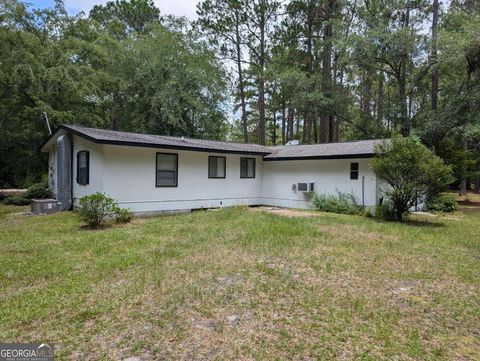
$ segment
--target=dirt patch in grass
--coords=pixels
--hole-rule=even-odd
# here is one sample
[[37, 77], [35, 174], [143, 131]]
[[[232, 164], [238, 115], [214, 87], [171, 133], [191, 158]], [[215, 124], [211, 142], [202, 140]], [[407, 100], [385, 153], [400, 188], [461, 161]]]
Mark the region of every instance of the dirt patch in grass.
[[313, 217], [318, 216], [318, 214], [311, 211], [303, 210], [295, 210], [282, 208], [272, 207], [265, 207], [261, 206], [263, 207], [249, 207], [248, 210], [255, 212], [265, 212], [274, 214], [291, 218], [302, 217], [302, 218], [309, 217]]

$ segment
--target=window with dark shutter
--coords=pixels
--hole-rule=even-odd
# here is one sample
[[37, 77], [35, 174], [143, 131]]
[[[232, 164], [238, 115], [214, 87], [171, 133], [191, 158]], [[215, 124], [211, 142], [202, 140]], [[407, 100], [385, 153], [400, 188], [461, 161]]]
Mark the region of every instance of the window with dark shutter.
[[77, 154], [77, 183], [83, 185], [88, 185], [89, 183], [89, 151], [79, 151]]
[[210, 156], [209, 159], [208, 177], [211, 178], [226, 178], [226, 157]]
[[353, 180], [357, 180], [359, 175], [359, 164], [357, 163], [350, 163], [350, 179]]
[[255, 178], [255, 158], [241, 158], [240, 163], [240, 177], [243, 178]]
[[178, 183], [178, 154], [162, 153], [156, 153], [156, 187], [177, 187]]

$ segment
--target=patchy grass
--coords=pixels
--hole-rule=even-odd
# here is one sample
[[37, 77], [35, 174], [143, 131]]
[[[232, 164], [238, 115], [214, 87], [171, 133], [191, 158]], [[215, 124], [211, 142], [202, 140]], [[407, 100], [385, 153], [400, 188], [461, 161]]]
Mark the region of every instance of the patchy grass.
[[480, 204], [480, 193], [469, 192], [465, 195], [461, 195], [457, 192], [448, 192], [453, 195], [457, 201], [457, 202], [464, 203]]
[[266, 359], [471, 360], [480, 358], [480, 231], [480, 214], [456, 214], [454, 218], [441, 217], [417, 219], [405, 224], [387, 223], [361, 217], [329, 214], [306, 218], [234, 209], [134, 220], [132, 224], [115, 226], [95, 231], [82, 229], [75, 213], [64, 213], [47, 216], [28, 216], [19, 212], [19, 208], [0, 206], [0, 339], [4, 342], [51, 342], [56, 344], [57, 354], [61, 359], [121, 359], [134, 355], [146, 359]]

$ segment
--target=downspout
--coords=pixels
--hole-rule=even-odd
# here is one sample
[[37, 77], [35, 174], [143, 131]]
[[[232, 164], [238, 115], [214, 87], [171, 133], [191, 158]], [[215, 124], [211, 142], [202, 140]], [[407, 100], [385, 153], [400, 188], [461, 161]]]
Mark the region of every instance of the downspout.
[[71, 190], [70, 191], [71, 205], [69, 210], [71, 211], [74, 209], [74, 205], [73, 184], [74, 179], [73, 178], [73, 174], [74, 168], [73, 164], [74, 158], [74, 147], [73, 136], [71, 135], [69, 135], [71, 142], [71, 160], [70, 164], [71, 168], [71, 175], [70, 173], [71, 179], [70, 186]]
[[365, 198], [364, 200], [365, 196], [365, 176], [362, 176], [362, 206], [365, 207]]

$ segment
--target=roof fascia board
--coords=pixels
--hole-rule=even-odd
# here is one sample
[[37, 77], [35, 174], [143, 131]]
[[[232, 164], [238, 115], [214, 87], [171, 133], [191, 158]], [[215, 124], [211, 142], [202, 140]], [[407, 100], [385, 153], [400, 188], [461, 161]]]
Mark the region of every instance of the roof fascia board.
[[372, 158], [376, 155], [373, 153], [365, 153], [363, 154], [339, 155], [317, 156], [307, 156], [301, 157], [303, 156], [287, 157], [278, 157], [264, 158], [264, 161], [282, 161], [305, 160], [326, 160], [330, 159], [334, 160], [345, 159], [355, 159]]

